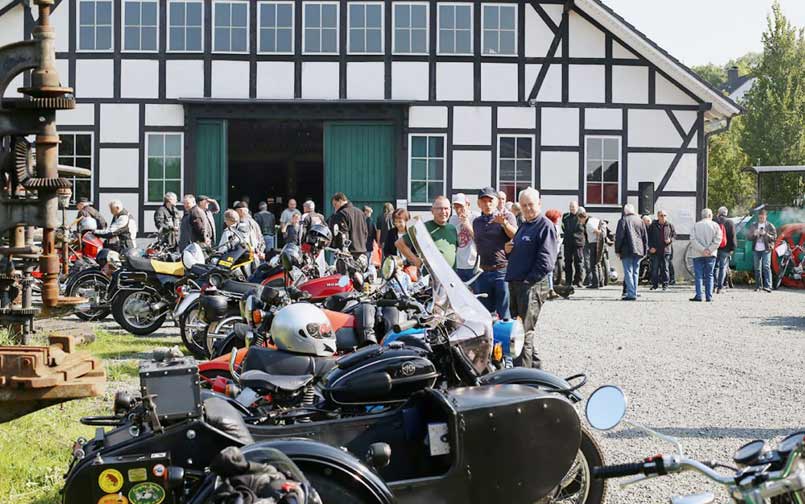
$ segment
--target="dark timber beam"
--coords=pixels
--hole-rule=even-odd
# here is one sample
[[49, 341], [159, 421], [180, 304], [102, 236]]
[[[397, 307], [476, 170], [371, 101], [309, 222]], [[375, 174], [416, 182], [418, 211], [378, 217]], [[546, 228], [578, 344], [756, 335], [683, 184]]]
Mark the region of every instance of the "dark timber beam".
[[696, 121], [685, 137], [682, 145], [674, 157], [671, 164], [662, 179], [655, 192], [655, 196], [658, 197], [662, 196], [665, 187], [670, 179], [693, 138], [696, 134], [699, 126], [699, 121]]

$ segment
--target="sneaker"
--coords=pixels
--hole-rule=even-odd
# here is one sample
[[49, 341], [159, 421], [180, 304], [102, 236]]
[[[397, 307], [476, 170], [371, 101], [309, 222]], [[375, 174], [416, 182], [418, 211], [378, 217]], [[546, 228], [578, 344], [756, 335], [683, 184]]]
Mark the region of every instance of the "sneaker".
[[703, 299], [696, 297], [692, 297], [694, 298], [690, 298], [689, 301], [694, 302], [701, 302], [702, 300]]
[[763, 290], [766, 292], [771, 293], [772, 291], [772, 289], [770, 288], [764, 288]]
[[667, 285], [663, 285], [662, 287], [662, 291], [666, 291], [668, 286]]
[[761, 290], [760, 287], [756, 287], [754, 290], [755, 292], [759, 292]]
[[658, 287], [657, 286], [653, 286], [648, 290], [653, 291], [658, 289]]
[[715, 293], [716, 294], [720, 294], [721, 292], [721, 288], [716, 288]]
[[707, 299], [704, 301], [708, 302], [712, 302], [713, 301], [712, 297], [711, 299]]
[[636, 298], [634, 297], [622, 297], [621, 300], [624, 301], [636, 301]]

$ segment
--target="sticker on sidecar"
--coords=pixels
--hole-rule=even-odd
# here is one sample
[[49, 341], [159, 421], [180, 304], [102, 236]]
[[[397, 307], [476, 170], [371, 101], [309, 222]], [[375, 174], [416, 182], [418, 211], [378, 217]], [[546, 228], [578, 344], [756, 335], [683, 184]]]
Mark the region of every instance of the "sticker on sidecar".
[[99, 500], [97, 504], [127, 504], [129, 503], [128, 499], [124, 496], [119, 494], [109, 494], [102, 496]]
[[135, 468], [133, 469], [129, 469], [127, 473], [129, 481], [133, 483], [147, 481], [148, 478], [146, 468]]
[[123, 487], [124, 481], [122, 473], [115, 469], [107, 469], [102, 471], [98, 479], [98, 484], [101, 489], [108, 494], [115, 493], [119, 491]]
[[165, 497], [165, 490], [157, 484], [152, 482], [144, 482], [136, 485], [129, 491], [128, 496], [131, 504], [161, 504]]

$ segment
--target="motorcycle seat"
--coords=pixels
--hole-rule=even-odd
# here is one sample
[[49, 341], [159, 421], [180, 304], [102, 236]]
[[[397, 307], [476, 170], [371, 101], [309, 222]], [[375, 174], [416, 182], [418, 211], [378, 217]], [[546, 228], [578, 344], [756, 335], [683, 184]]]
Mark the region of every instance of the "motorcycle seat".
[[242, 282], [234, 280], [226, 280], [220, 288], [222, 290], [228, 292], [237, 294], [246, 295], [250, 294], [261, 285], [253, 283], [246, 282]]
[[314, 380], [314, 376], [310, 374], [304, 375], [277, 375], [258, 370], [251, 370], [243, 373], [240, 377], [240, 383], [243, 387], [247, 387], [252, 389], [259, 393], [280, 391], [283, 392], [294, 392], [303, 388], [309, 384]]
[[150, 259], [131, 254], [128, 254], [127, 257], [128, 265], [133, 269], [137, 271], [148, 272], [155, 272]]
[[172, 276], [181, 277], [186, 273], [182, 262], [180, 261], [175, 262], [159, 261], [151, 259], [151, 266], [156, 273]]
[[225, 399], [218, 397], [209, 397], [203, 401], [206, 421], [212, 426], [231, 436], [244, 445], [248, 445], [254, 443], [254, 439], [250, 433], [240, 412]]
[[252, 370], [258, 370], [267, 372], [273, 375], [289, 375], [293, 376], [312, 375], [316, 378], [320, 378], [327, 374], [335, 365], [335, 357], [321, 357], [289, 353], [284, 351], [254, 346], [249, 349], [241, 367], [246, 372]]

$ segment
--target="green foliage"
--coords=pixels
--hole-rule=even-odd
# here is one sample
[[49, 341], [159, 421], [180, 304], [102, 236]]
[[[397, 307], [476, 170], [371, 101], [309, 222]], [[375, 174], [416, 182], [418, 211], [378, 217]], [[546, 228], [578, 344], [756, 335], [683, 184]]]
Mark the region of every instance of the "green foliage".
[[743, 214], [752, 207], [755, 201], [755, 180], [753, 175], [742, 170], [751, 163], [748, 157], [741, 148], [739, 143], [744, 131], [743, 118], [739, 116], [732, 121], [730, 130], [710, 138], [709, 155], [708, 205], [714, 209], [723, 206], [727, 207], [732, 215], [739, 215]]
[[730, 60], [726, 63], [722, 65], [711, 63], [692, 67], [693, 70], [712, 85], [720, 90], [724, 90], [728, 82], [728, 70], [734, 66], [738, 67], [739, 75], [742, 76], [748, 75], [753, 73], [755, 68], [760, 60], [762, 54], [750, 52], [742, 56]]
[[[745, 97], [745, 127], [740, 139], [740, 145], [753, 163], [763, 165], [799, 165], [805, 163], [805, 36], [802, 29], [792, 26], [783, 14], [779, 4], [775, 3], [767, 22], [767, 30], [763, 35], [763, 52], [755, 72], [757, 81]], [[797, 174], [786, 174], [779, 176], [763, 177], [761, 200], [779, 204], [791, 204], [801, 196], [804, 188], [801, 177]]]

